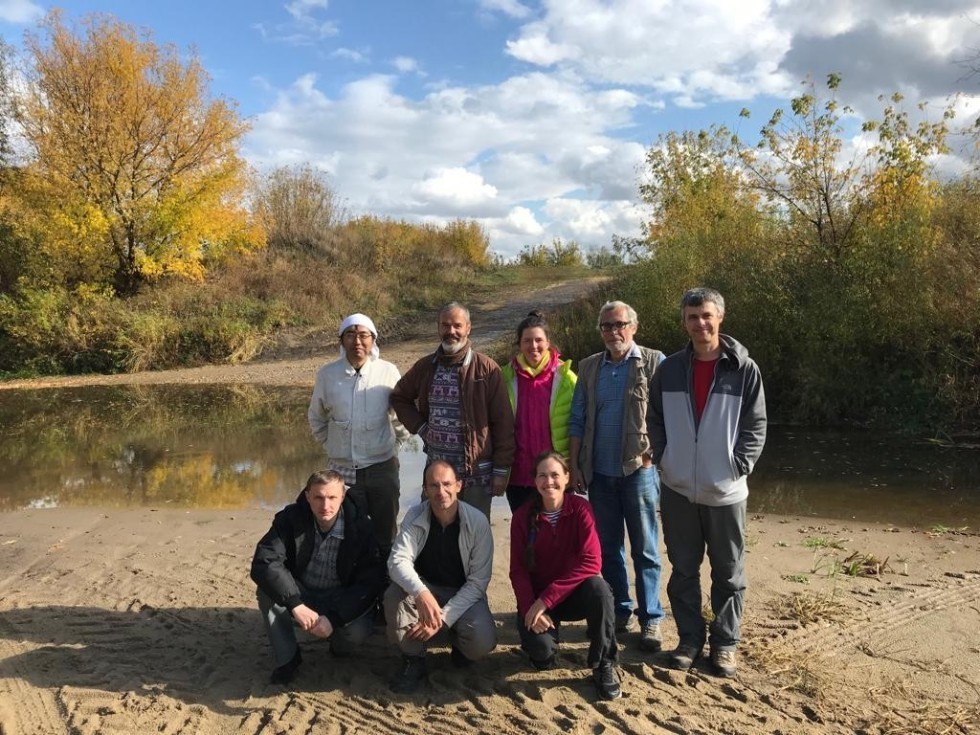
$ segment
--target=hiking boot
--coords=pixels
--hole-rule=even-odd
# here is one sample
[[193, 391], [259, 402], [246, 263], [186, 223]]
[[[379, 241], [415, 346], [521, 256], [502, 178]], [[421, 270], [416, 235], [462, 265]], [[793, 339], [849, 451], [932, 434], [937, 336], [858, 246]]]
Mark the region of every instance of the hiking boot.
[[662, 644], [661, 627], [659, 621], [649, 620], [643, 624], [639, 644], [640, 649], [649, 652], [659, 652], [662, 648]]
[[402, 667], [390, 683], [390, 689], [396, 693], [408, 694], [414, 692], [425, 679], [427, 674], [427, 667], [424, 656], [402, 656]]
[[290, 683], [295, 676], [298, 669], [302, 662], [302, 656], [298, 647], [296, 652], [290, 661], [274, 669], [270, 678], [270, 683], [274, 684], [283, 685]]
[[600, 697], [606, 700], [612, 700], [620, 698], [622, 693], [618, 674], [613, 663], [609, 661], [603, 661], [593, 670], [593, 682]]
[[456, 646], [452, 646], [451, 651], [451, 662], [455, 668], [461, 669], [470, 667], [473, 663], [473, 661], [466, 657]]
[[631, 630], [633, 617], [631, 613], [624, 615], [616, 615], [615, 632], [618, 634], [625, 634]]
[[718, 676], [726, 678], [735, 678], [737, 671], [736, 653], [735, 650], [711, 650], [711, 662], [715, 672]]
[[692, 667], [694, 663], [701, 655], [701, 649], [693, 646], [683, 645], [677, 645], [679, 646], [669, 653], [668, 661], [671, 668], [683, 671], [687, 671]]

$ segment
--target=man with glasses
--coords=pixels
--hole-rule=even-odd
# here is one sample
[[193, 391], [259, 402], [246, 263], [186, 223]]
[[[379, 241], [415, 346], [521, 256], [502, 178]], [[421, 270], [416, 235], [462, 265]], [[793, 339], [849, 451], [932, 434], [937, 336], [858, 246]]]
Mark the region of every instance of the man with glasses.
[[355, 313], [344, 319], [339, 328], [340, 358], [322, 367], [318, 372], [308, 412], [308, 420], [313, 433], [326, 451], [328, 468], [338, 472], [349, 487], [348, 494], [372, 520], [383, 558], [387, 558], [396, 532], [400, 487], [396, 440], [408, 436], [389, 408], [389, 395], [401, 376], [395, 365], [380, 358], [377, 343], [378, 333], [373, 321], [363, 314]]
[[659, 351], [637, 345], [633, 339], [638, 327], [636, 310], [621, 301], [609, 301], [600, 310], [598, 327], [606, 349], [580, 361], [569, 429], [572, 484], [577, 492], [587, 492], [593, 508], [602, 554], [602, 576], [611, 585], [616, 605], [617, 633], [628, 632], [634, 611], [630, 595], [626, 564], [624, 527], [629, 536], [635, 579], [637, 602], [636, 612], [641, 626], [640, 649], [656, 652], [662, 647], [660, 627], [664, 614], [659, 598], [661, 564], [658, 545], [657, 510], [659, 483], [646, 426], [647, 405], [653, 376], [665, 356]]

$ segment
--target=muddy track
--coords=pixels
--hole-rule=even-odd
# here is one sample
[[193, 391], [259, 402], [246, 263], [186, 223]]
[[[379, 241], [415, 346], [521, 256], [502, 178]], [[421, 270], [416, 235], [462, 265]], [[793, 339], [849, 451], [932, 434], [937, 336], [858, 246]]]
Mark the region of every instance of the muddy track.
[[[281, 360], [262, 360], [236, 365], [211, 365], [193, 368], [109, 375], [62, 376], [0, 382], [0, 389], [43, 388], [107, 385], [190, 384], [219, 383], [296, 386], [312, 386], [316, 370], [325, 362], [336, 358], [336, 344], [330, 337], [321, 345], [306, 344], [293, 346], [289, 353], [304, 355]], [[563, 282], [529, 292], [525, 287], [503, 286], [492, 295], [492, 300], [469, 304], [473, 321], [472, 340], [479, 350], [509, 335], [521, 318], [534, 308], [552, 311], [572, 303], [603, 283], [605, 278], [597, 276]], [[433, 320], [416, 323], [403, 330], [405, 338], [386, 344], [383, 337], [380, 344], [384, 358], [396, 364], [403, 372], [420, 357], [435, 348], [435, 319], [433, 315]]]

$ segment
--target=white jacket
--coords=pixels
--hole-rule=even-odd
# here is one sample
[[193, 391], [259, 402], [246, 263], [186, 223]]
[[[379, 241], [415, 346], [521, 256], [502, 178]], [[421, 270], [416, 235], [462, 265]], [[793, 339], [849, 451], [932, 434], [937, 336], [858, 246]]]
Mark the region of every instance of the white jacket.
[[360, 468], [386, 461], [396, 454], [396, 438], [407, 438], [407, 433], [389, 408], [389, 394], [401, 376], [393, 363], [371, 357], [358, 373], [343, 356], [336, 361], [323, 366], [318, 372], [308, 411], [308, 420], [314, 436], [324, 447], [329, 462], [354, 468]]

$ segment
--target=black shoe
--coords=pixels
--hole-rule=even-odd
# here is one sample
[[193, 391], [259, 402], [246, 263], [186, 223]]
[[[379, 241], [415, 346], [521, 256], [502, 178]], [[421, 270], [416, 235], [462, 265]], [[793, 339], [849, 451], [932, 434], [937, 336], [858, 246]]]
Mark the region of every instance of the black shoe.
[[424, 656], [402, 656], [402, 667], [390, 683], [390, 688], [393, 692], [405, 694], [414, 692], [425, 679], [427, 674], [427, 667]]
[[546, 671], [555, 668], [556, 664], [556, 655], [554, 654], [544, 659], [531, 659], [531, 663], [534, 668], [539, 671]]
[[296, 653], [290, 661], [274, 669], [270, 678], [270, 683], [275, 684], [284, 685], [291, 682], [302, 662], [302, 656], [298, 647]]
[[631, 613], [626, 615], [617, 615], [615, 623], [615, 631], [618, 636], [629, 632], [632, 626], [633, 617]]
[[456, 646], [452, 646], [451, 651], [451, 661], [454, 667], [461, 669], [470, 667], [473, 663], [473, 661], [466, 657]]
[[593, 681], [600, 698], [607, 700], [612, 700], [620, 698], [622, 693], [619, 678], [613, 663], [609, 661], [602, 661], [593, 672]]
[[695, 661], [701, 656], [702, 648], [681, 644], [669, 653], [668, 661], [671, 668], [683, 671], [688, 671], [693, 666]]

